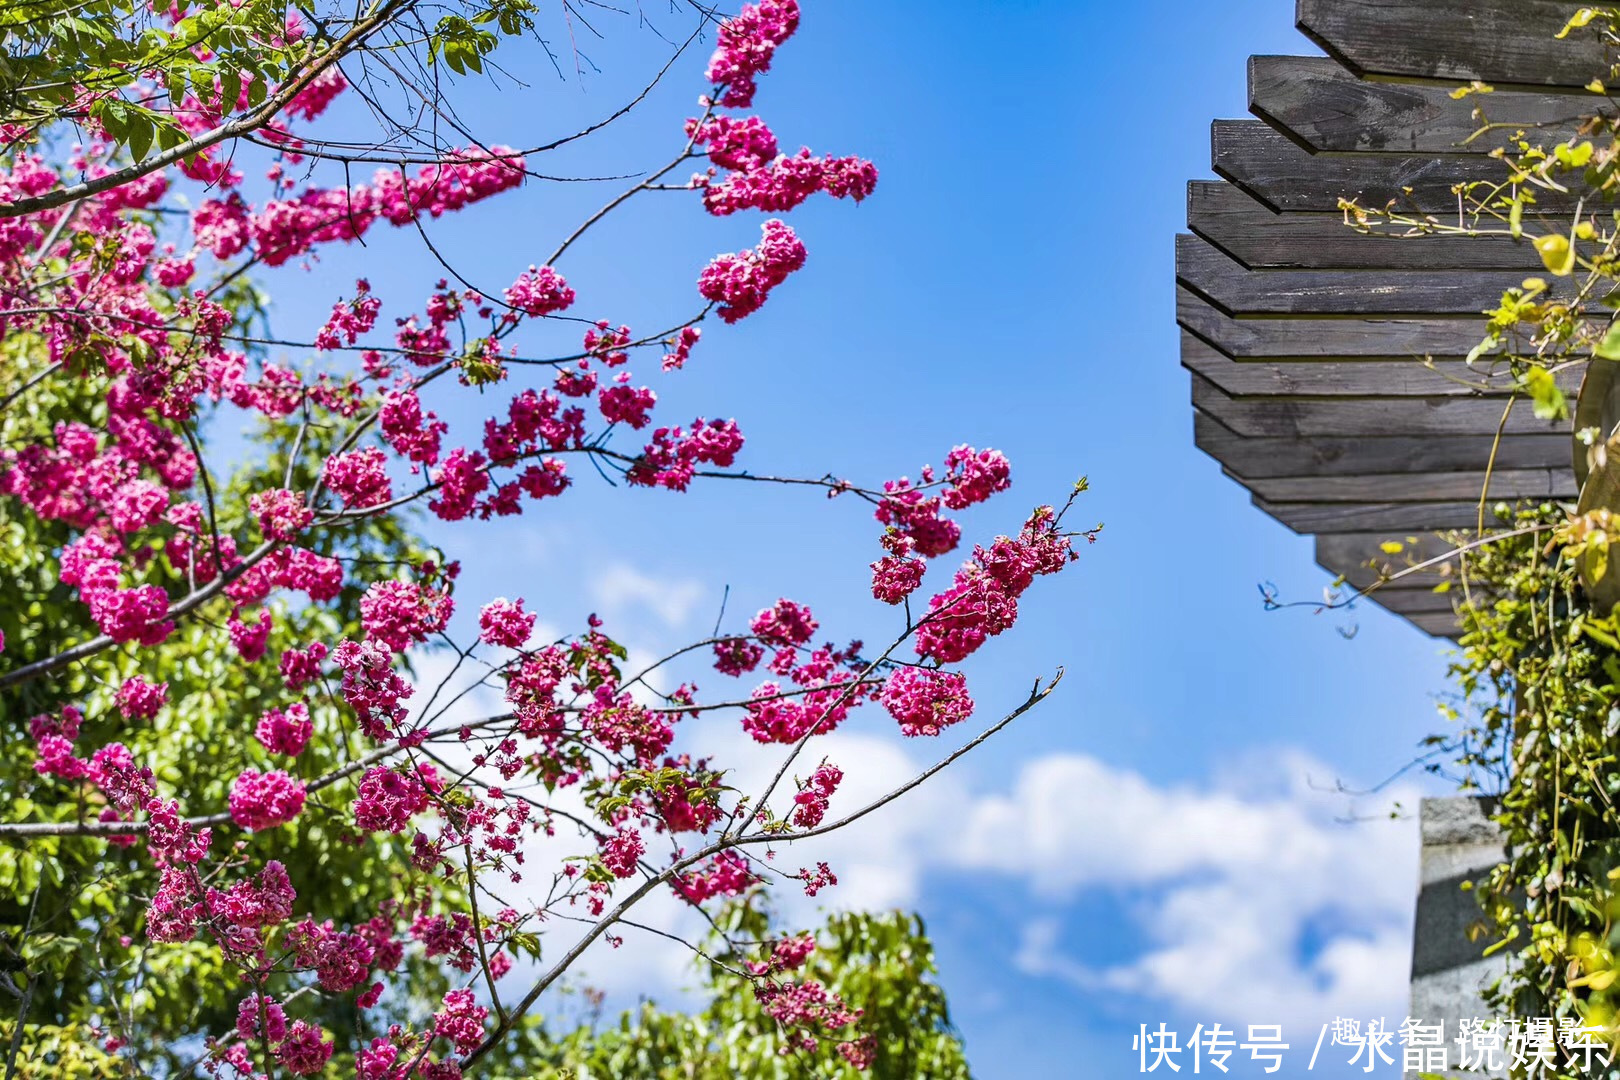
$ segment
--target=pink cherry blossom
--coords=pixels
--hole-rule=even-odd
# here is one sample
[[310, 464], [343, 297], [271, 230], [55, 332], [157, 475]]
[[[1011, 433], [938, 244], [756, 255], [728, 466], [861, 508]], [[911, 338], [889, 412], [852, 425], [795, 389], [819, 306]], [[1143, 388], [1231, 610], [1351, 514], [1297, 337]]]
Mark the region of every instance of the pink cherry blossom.
[[279, 769], [264, 773], [249, 769], [240, 774], [232, 784], [229, 801], [232, 819], [239, 825], [252, 831], [274, 828], [294, 820], [302, 810], [305, 800], [305, 785]]
[[412, 644], [426, 641], [429, 636], [445, 629], [455, 605], [449, 595], [426, 585], [399, 581], [378, 581], [369, 587], [360, 602], [361, 619], [368, 641], [378, 642], [395, 652], [402, 652]]
[[758, 310], [766, 301], [771, 291], [804, 265], [806, 255], [805, 248], [791, 228], [776, 218], [764, 223], [761, 242], [751, 251], [718, 256], [704, 269], [699, 278], [699, 293], [719, 306], [718, 313], [725, 322], [734, 323]]
[[543, 317], [564, 311], [574, 303], [575, 295], [562, 276], [549, 266], [538, 268], [532, 266], [505, 290], [505, 299], [510, 306], [531, 317]]
[[797, 28], [800, 16], [797, 0], [761, 0], [742, 6], [738, 15], [723, 22], [718, 33], [717, 47], [709, 62], [706, 75], [710, 82], [727, 89], [719, 102], [728, 107], [749, 107], [756, 91], [755, 78], [769, 69], [776, 48], [788, 39]]
[[168, 699], [168, 684], [164, 682], [153, 684], [139, 677], [131, 677], [121, 684], [117, 696], [119, 711], [127, 719], [149, 720], [156, 716]]
[[886, 683], [881, 700], [886, 709], [899, 722], [902, 734], [909, 736], [936, 736], [947, 726], [961, 722], [972, 715], [974, 704], [967, 690], [965, 678], [959, 673], [912, 667], [903, 667], [893, 674]]
[[298, 1076], [313, 1076], [322, 1072], [333, 1051], [333, 1042], [323, 1040], [323, 1030], [302, 1020], [295, 1020], [275, 1051], [276, 1060], [292, 1074]]
[[371, 768], [364, 774], [352, 807], [356, 824], [365, 831], [397, 833], [405, 829], [411, 817], [425, 810], [429, 804], [427, 790], [420, 781], [391, 768], [379, 765]]
[[261, 717], [255, 729], [255, 738], [268, 752], [297, 758], [307, 746], [314, 730], [307, 707], [300, 701], [289, 705], [285, 711], [275, 708], [268, 709]]
[[382, 451], [374, 446], [355, 451], [336, 455], [327, 460], [323, 468], [322, 479], [326, 486], [340, 497], [346, 507], [365, 508], [379, 505], [392, 500], [391, 486], [386, 470], [386, 458]]
[[501, 597], [487, 604], [481, 609], [479, 619], [480, 639], [488, 644], [517, 648], [521, 648], [532, 634], [537, 617], [534, 613], [526, 612], [521, 598], [514, 602]]

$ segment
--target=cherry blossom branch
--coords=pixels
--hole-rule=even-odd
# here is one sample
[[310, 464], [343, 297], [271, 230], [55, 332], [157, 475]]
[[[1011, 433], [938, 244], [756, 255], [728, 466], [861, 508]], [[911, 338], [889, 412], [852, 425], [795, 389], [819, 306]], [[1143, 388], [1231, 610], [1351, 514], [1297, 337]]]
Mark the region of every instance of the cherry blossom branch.
[[1044, 688], [1037, 679], [1029, 697], [1021, 704], [960, 748], [889, 792], [844, 817], [825, 825], [795, 832], [755, 834], [737, 839], [739, 845], [794, 841], [823, 835], [839, 830], [893, 802], [922, 784], [1005, 728], [1014, 720], [1031, 710], [1054, 692], [1064, 676], [1065, 670], [1060, 667]]
[[[0, 837], [30, 838], [64, 836], [87, 836], [100, 837], [144, 834], [150, 827], [149, 821], [83, 821], [79, 822], [40, 822], [0, 823]], [[308, 783], [305, 789], [310, 792], [319, 791], [410, 748], [396, 742], [373, 750], [354, 761], [337, 768]], [[426, 733], [425, 740], [435, 740], [459, 736], [464, 729], [485, 727], [512, 720], [512, 714], [503, 714], [473, 722], [448, 725]], [[218, 813], [184, 819], [186, 823], [198, 827], [229, 825], [234, 821], [228, 810]]]
[[644, 880], [586, 931], [550, 969], [537, 979], [524, 996], [473, 1051], [461, 1059], [461, 1068], [466, 1071], [488, 1054], [551, 986], [576, 963], [583, 953], [655, 888], [674, 879], [680, 873], [712, 857], [737, 848], [761, 844], [782, 843], [832, 833], [880, 809], [930, 779], [1040, 703], [1054, 691], [1064, 675], [1062, 668], [1044, 687], [1037, 681], [1026, 700], [975, 738], [897, 788], [834, 822], [798, 833], [757, 833], [744, 836], [726, 836], [676, 861], [653, 878]]
[[619, 206], [641, 191], [656, 183], [692, 156], [698, 133], [713, 114], [715, 106], [711, 101], [705, 109], [680, 153], [664, 167], [641, 182], [620, 194], [583, 222], [545, 261], [545, 265], [555, 265], [564, 253], [591, 228]]
[[270, 123], [313, 81], [341, 58], [358, 47], [397, 16], [415, 5], [418, 0], [383, 0], [382, 6], [358, 22], [326, 52], [268, 96], [258, 108], [170, 148], [99, 177], [36, 195], [0, 203], [0, 218], [16, 217], [57, 208], [119, 187], [197, 154], [231, 138], [246, 134]]

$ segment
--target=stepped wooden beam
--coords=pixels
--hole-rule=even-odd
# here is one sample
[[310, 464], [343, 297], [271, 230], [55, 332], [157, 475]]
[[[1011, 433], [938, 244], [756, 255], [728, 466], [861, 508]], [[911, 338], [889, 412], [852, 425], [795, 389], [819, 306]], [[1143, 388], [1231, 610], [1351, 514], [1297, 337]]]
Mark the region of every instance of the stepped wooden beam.
[[[1477, 195], [1506, 183], [1506, 166], [1489, 153], [1518, 137], [1550, 144], [1570, 138], [1600, 99], [1584, 88], [1595, 78], [1620, 80], [1594, 35], [1554, 38], [1575, 8], [1564, 0], [1297, 0], [1297, 24], [1328, 56], [1253, 56], [1247, 73], [1252, 120], [1216, 120], [1211, 127], [1212, 167], [1219, 181], [1194, 180], [1187, 189], [1188, 234], [1176, 240], [1176, 315], [1191, 388], [1196, 444], [1250, 491], [1254, 504], [1294, 530], [1316, 536], [1316, 560], [1350, 590], [1378, 586], [1368, 597], [1429, 633], [1455, 634], [1454, 601], [1462, 593], [1451, 569], [1436, 565], [1389, 582], [1387, 576], [1446, 549], [1436, 534], [1495, 525], [1495, 505], [1573, 501], [1571, 424], [1537, 418], [1504, 360], [1488, 355], [1464, 362], [1486, 336], [1483, 313], [1530, 276], [1545, 278], [1557, 296], [1569, 283], [1549, 276], [1532, 246], [1493, 228], [1468, 236], [1433, 231], [1462, 225], [1463, 184]], [[1524, 220], [1528, 234], [1564, 228], [1581, 193], [1540, 192]], [[1428, 220], [1405, 237], [1353, 228], [1340, 201]], [[1474, 79], [1496, 90], [1453, 97], [1451, 90]], [[1572, 369], [1557, 376], [1572, 398], [1582, 373]]]
[[1556, 38], [1578, 7], [1563, 0], [1297, 0], [1297, 27], [1355, 75], [1400, 79], [1437, 79], [1460, 83], [1478, 80], [1490, 84], [1562, 87], [1576, 90], [1607, 74], [1612, 61], [1598, 39], [1584, 35]]

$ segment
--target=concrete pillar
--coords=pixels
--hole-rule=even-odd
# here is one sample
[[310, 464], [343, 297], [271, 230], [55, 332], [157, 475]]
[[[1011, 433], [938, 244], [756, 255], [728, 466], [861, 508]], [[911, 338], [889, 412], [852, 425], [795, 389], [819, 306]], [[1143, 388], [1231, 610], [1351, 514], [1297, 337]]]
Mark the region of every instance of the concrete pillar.
[[[1420, 890], [1416, 905], [1411, 980], [1411, 1016], [1428, 1024], [1443, 1021], [1453, 1063], [1457, 1058], [1455, 1042], [1460, 1019], [1489, 1018], [1494, 1012], [1483, 1002], [1482, 993], [1506, 968], [1502, 953], [1486, 958], [1481, 954], [1493, 939], [1468, 940], [1467, 927], [1483, 918], [1475, 893], [1460, 888], [1463, 881], [1476, 881], [1504, 859], [1505, 847], [1499, 829], [1488, 817], [1496, 811], [1493, 798], [1465, 796], [1423, 799], [1420, 808]], [[1489, 1074], [1472, 1072], [1457, 1076], [1481, 1077]], [[1414, 1080], [1417, 1074], [1408, 1071], [1406, 1080]]]

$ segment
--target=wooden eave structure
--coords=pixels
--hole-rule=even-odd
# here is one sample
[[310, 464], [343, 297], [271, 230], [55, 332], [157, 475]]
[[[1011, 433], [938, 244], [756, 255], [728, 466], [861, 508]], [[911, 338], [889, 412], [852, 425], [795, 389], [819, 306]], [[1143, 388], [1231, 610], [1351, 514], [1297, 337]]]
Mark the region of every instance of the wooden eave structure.
[[[1578, 6], [1568, 0], [1297, 0], [1297, 26], [1328, 56], [1251, 56], [1247, 80], [1252, 119], [1214, 121], [1211, 165], [1221, 179], [1188, 184], [1188, 232], [1176, 239], [1176, 280], [1182, 363], [1190, 372], [1196, 443], [1251, 492], [1253, 503], [1296, 532], [1314, 535], [1318, 564], [1361, 588], [1379, 578], [1373, 562], [1402, 566], [1380, 550], [1383, 541], [1433, 536], [1441, 531], [1474, 527], [1488, 472], [1490, 501], [1575, 500], [1570, 423], [1538, 420], [1526, 400], [1505, 411], [1512, 380], [1463, 361], [1485, 334], [1483, 313], [1528, 276], [1550, 278], [1530, 242], [1501, 237], [1366, 235], [1348, 227], [1339, 199], [1458, 223], [1460, 182], [1502, 180], [1507, 166], [1487, 154], [1514, 134], [1512, 126], [1477, 135], [1476, 104], [1492, 121], [1539, 132], [1547, 146], [1568, 137], [1599, 100], [1586, 87], [1616, 61], [1592, 35], [1555, 38]], [[1432, 591], [1438, 577], [1425, 573], [1379, 588], [1368, 597], [1432, 635], [1456, 634], [1452, 596]], [[1568, 221], [1576, 203], [1537, 192], [1539, 209]], [[1495, 92], [1455, 99], [1450, 91], [1477, 79]]]

